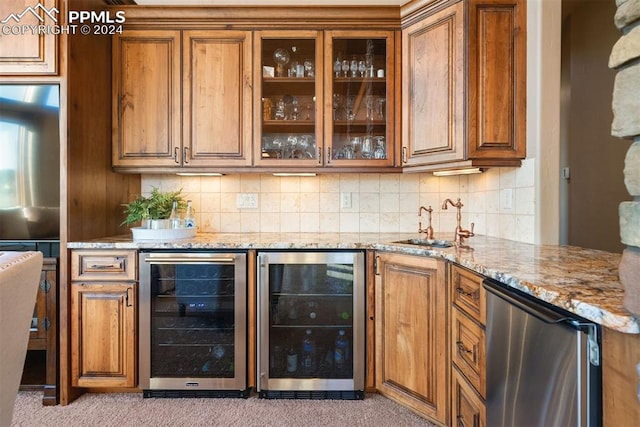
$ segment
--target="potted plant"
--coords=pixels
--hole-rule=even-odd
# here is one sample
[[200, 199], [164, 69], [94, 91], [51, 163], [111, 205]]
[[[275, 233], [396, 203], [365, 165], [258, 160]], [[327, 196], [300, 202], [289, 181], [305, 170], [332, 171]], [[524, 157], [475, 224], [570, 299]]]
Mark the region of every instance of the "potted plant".
[[140, 195], [134, 200], [128, 204], [124, 204], [126, 217], [121, 225], [130, 225], [140, 223], [143, 228], [168, 228], [161, 226], [154, 226], [153, 221], [160, 221], [164, 220], [168, 221], [174, 201], [177, 201], [179, 211], [184, 210], [186, 206], [186, 202], [181, 195], [181, 189], [176, 191], [168, 192], [161, 192], [158, 188], [153, 187], [150, 197]]

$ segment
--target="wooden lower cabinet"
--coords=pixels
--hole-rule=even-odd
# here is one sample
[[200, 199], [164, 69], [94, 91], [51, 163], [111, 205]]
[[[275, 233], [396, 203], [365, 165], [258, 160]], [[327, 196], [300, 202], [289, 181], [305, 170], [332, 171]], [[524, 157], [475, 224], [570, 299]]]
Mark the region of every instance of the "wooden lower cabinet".
[[452, 370], [452, 425], [459, 427], [484, 427], [486, 424], [486, 409], [483, 401], [474, 389], [466, 380], [462, 374], [454, 367]]
[[376, 259], [376, 387], [379, 393], [407, 407], [438, 424], [447, 425], [449, 420], [449, 390], [448, 319], [447, 288], [445, 280], [445, 261], [423, 257], [390, 253], [378, 253]]
[[458, 265], [450, 264], [448, 287], [450, 291], [451, 305], [451, 381], [452, 385], [451, 396], [451, 415], [452, 425], [460, 427], [484, 427], [486, 423], [486, 407], [485, 403], [486, 391], [486, 336], [485, 332], [486, 316], [486, 296], [483, 284], [484, 277]]
[[80, 282], [71, 284], [71, 353], [72, 387], [134, 387], [136, 383], [136, 354], [135, 347], [136, 339], [135, 316], [136, 298], [135, 283], [98, 283]]

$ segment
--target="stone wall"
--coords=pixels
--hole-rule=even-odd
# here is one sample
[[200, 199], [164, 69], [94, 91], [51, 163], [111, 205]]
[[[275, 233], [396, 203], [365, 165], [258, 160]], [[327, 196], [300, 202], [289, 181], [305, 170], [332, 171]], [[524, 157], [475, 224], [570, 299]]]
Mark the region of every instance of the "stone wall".
[[615, 16], [615, 25], [622, 31], [622, 35], [613, 47], [608, 66], [616, 70], [616, 75], [612, 105], [614, 117], [611, 132], [612, 136], [633, 140], [625, 158], [624, 177], [626, 189], [634, 200], [621, 203], [619, 207], [621, 241], [625, 245], [620, 266], [620, 279], [625, 289], [625, 308], [640, 317], [640, 0], [616, 0], [617, 10]]

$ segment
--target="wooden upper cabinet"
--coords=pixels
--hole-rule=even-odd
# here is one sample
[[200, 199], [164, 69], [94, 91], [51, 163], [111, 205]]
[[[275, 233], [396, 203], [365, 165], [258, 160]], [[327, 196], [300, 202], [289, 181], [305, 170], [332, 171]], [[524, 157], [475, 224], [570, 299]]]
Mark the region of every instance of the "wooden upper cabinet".
[[[33, 33], [30, 29], [24, 30], [25, 26], [37, 26], [41, 25], [52, 26], [62, 24], [61, 16], [59, 12], [61, 3], [57, 0], [13, 0], [0, 2], [0, 20], [9, 19], [2, 26], [3, 31], [0, 37], [0, 75], [48, 75], [57, 74], [57, 44], [58, 36], [49, 31], [44, 31], [43, 34]], [[19, 31], [18, 35], [13, 31]], [[35, 13], [30, 13], [29, 9]]]
[[412, 14], [412, 21], [403, 30], [403, 133], [402, 154], [403, 166], [416, 171], [458, 168], [462, 167], [517, 166], [526, 155], [526, 33], [526, 2], [522, 0], [472, 0], [456, 2], [444, 8], [426, 11], [417, 19]]
[[526, 2], [522, 0], [490, 0], [488, 1], [470, 1], [469, 20], [469, 31], [476, 41], [469, 46], [469, 158], [524, 158], [526, 154], [526, 29]]
[[436, 163], [463, 160], [465, 155], [464, 144], [464, 35], [463, 3], [461, 2], [425, 18], [403, 30], [403, 62], [410, 65], [403, 68], [403, 164], [407, 166], [424, 164], [426, 158], [429, 163]]
[[252, 102], [251, 71], [252, 39], [249, 31], [184, 31], [183, 36], [183, 151], [182, 156], [183, 166], [242, 166], [251, 164], [251, 147], [252, 125], [250, 118]]
[[113, 113], [113, 166], [142, 166], [179, 166], [181, 145], [180, 90], [181, 76], [180, 31], [126, 31], [119, 35], [115, 35], [113, 43], [113, 88], [114, 92]]
[[251, 63], [252, 41], [250, 32], [219, 30], [184, 31], [176, 30], [130, 30], [114, 37], [113, 58], [114, 69], [113, 152], [112, 165], [117, 169], [167, 171], [186, 168], [204, 169], [222, 166], [242, 166], [251, 164]]

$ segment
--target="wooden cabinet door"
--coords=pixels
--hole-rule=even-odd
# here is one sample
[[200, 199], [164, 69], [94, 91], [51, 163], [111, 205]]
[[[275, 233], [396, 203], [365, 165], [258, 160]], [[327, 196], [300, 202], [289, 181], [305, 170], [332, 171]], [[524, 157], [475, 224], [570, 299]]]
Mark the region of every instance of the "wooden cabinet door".
[[252, 127], [251, 115], [252, 105], [251, 66], [252, 44], [251, 31], [185, 31], [183, 35], [183, 136], [182, 163], [186, 167], [229, 166], [243, 166], [251, 164], [251, 149]]
[[135, 387], [136, 350], [135, 319], [136, 294], [134, 283], [91, 283], [79, 282], [71, 284], [71, 355], [72, 385], [76, 387]]
[[469, 127], [468, 131], [469, 157], [473, 159], [492, 158], [523, 159], [526, 154], [526, 0], [474, 0], [469, 2], [469, 37], [471, 41], [469, 49]]
[[449, 383], [448, 328], [447, 303], [445, 279], [445, 261], [429, 258], [395, 254], [379, 253], [377, 258], [376, 295], [376, 387], [380, 393], [442, 424], [448, 424]]
[[0, 20], [8, 19], [6, 23], [1, 25], [3, 33], [0, 37], [0, 75], [32, 75], [57, 74], [57, 35], [51, 31], [34, 32], [27, 26], [38, 26], [42, 25], [51, 30], [57, 25], [62, 25], [62, 17], [59, 12], [60, 5], [58, 0], [13, 0], [0, 2]]
[[180, 113], [181, 101], [181, 62], [180, 31], [137, 31], [131, 30], [115, 36], [113, 40], [113, 88], [115, 96], [113, 103], [113, 151], [112, 165], [117, 167], [181, 166], [181, 117]]
[[465, 159], [464, 134], [464, 29], [463, 2], [459, 2], [404, 29], [402, 33], [403, 77], [402, 93], [403, 115], [402, 156], [403, 166], [410, 166], [457, 161]]

